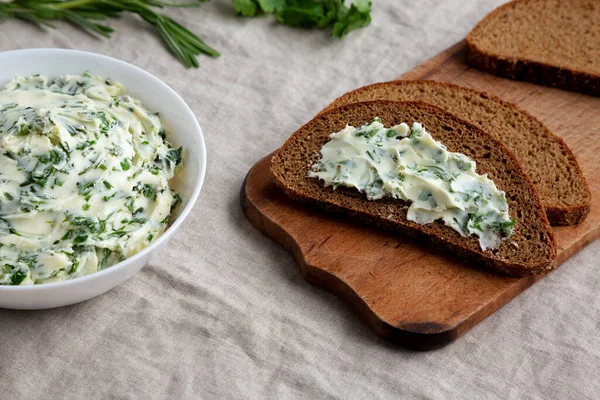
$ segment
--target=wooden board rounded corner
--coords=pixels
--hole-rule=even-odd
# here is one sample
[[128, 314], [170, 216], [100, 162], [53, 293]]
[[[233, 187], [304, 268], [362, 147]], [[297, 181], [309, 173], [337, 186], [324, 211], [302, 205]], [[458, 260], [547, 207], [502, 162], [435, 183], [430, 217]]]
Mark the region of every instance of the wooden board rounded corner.
[[[418, 307], [419, 299], [414, 296], [405, 299], [400, 292], [388, 291], [381, 296], [385, 301], [371, 302], [372, 293], [360, 284], [360, 279], [351, 282], [340, 273], [331, 270], [331, 259], [323, 259], [321, 252], [315, 255], [315, 249], [323, 250], [323, 246], [328, 243], [337, 246], [349, 236], [359, 236], [367, 233], [367, 247], [378, 243], [384, 238], [389, 241], [402, 240], [405, 246], [411, 239], [399, 238], [392, 234], [377, 231], [368, 227], [337, 220], [337, 216], [330, 216], [297, 203], [286, 197], [272, 181], [268, 168], [271, 154], [256, 163], [246, 176], [240, 192], [240, 200], [243, 212], [251, 223], [260, 231], [293, 254], [303, 277], [306, 281], [324, 288], [351, 305], [365, 322], [379, 335], [389, 339], [405, 348], [424, 351], [440, 348], [454, 341], [479, 320], [485, 317], [503, 303], [490, 302], [478, 300], [469, 302], [469, 311], [444, 322], [444, 316], [436, 312], [431, 313], [431, 317], [419, 320], [409, 314], [406, 318], [393, 318], [393, 309], [412, 308]], [[533, 284], [532, 280], [496, 276], [495, 284], [502, 283], [494, 289], [498, 299], [511, 298], [519, 292], [521, 286]], [[350, 258], [350, 264], [343, 265], [343, 271], [377, 269], [377, 259]], [[477, 286], [477, 280], [485, 280], [491, 273], [467, 267], [466, 275], [471, 277], [472, 285]], [[389, 248], [387, 257], [404, 259], [407, 250], [400, 246]], [[306, 224], [316, 224], [310, 236], [297, 235], [298, 229]], [[326, 234], [317, 227], [325, 222], [331, 225], [324, 230], [333, 234]], [[437, 254], [432, 258], [441, 263], [449, 262]], [[454, 314], [464, 307], [460, 304], [454, 304]], [[427, 249], [422, 248], [422, 253], [431, 259]], [[420, 245], [413, 243], [409, 252]], [[445, 266], [437, 265], [436, 271]], [[415, 314], [425, 315], [421, 310]], [[491, 296], [486, 292], [486, 299]], [[395, 280], [392, 275], [389, 280]]]

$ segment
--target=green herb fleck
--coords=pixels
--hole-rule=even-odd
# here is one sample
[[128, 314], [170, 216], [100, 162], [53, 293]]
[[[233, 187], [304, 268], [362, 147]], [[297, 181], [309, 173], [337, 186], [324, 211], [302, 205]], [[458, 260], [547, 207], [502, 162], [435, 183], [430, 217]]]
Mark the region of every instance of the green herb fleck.
[[77, 183], [79, 195], [86, 196], [86, 197], [91, 194], [90, 193], [95, 185], [95, 181], [91, 180], [93, 181], [88, 181], [83, 183], [79, 182]]
[[131, 165], [130, 164], [129, 160], [126, 157], [120, 164], [122, 168], [123, 171], [125, 171], [129, 170]]
[[182, 161], [182, 147], [177, 148], [179, 149], [172, 149], [168, 151], [167, 155], [167, 159], [176, 165], [180, 165]]
[[27, 274], [20, 269], [15, 268], [17, 267], [11, 266], [13, 268], [12, 272], [11, 281], [11, 285], [19, 285], [26, 279], [27, 275]]
[[75, 244], [79, 244], [84, 242], [88, 239], [88, 235], [80, 232], [73, 240], [73, 241]]

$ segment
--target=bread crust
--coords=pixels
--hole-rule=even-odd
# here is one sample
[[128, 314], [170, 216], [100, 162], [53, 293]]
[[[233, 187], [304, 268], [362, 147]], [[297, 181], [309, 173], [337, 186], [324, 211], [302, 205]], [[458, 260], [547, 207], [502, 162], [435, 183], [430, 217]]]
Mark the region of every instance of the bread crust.
[[502, 77], [529, 82], [540, 85], [554, 87], [565, 90], [578, 92], [594, 96], [600, 96], [600, 76], [579, 70], [566, 68], [529, 59], [525, 56], [503, 56], [479, 47], [476, 42], [477, 35], [486, 35], [486, 26], [493, 18], [499, 18], [502, 13], [514, 7], [516, 3], [530, 2], [533, 0], [514, 0], [497, 8], [483, 18], [467, 36], [466, 41], [468, 48], [468, 61], [473, 67]]
[[[591, 205], [591, 194], [578, 162], [575, 156], [562, 138], [555, 135], [541, 122], [520, 107], [488, 93], [449, 83], [423, 80], [396, 80], [388, 82], [377, 83], [358, 88], [339, 97], [327, 106], [322, 112], [330, 110], [339, 106], [362, 100], [372, 100], [373, 93], [383, 90], [392, 86], [398, 87], [418, 85], [426, 87], [438, 87], [447, 88], [460, 93], [468, 92], [472, 97], [483, 96], [487, 99], [518, 112], [538, 125], [541, 131], [552, 140], [558, 142], [561, 150], [556, 157], [566, 157], [572, 167], [571, 176], [580, 182], [583, 189], [576, 196], [579, 200], [566, 205], [557, 203], [551, 199], [541, 196], [543, 206], [551, 225], [576, 225], [582, 222], [589, 213]], [[383, 100], [399, 100], [388, 97]], [[445, 108], [437, 104], [432, 104], [439, 107]], [[420, 100], [426, 103], [428, 100]]]
[[[548, 272], [556, 267], [556, 242], [536, 191], [514, 156], [500, 143], [478, 128], [436, 107], [419, 102], [370, 101], [372, 102], [355, 103], [328, 111], [318, 116], [296, 131], [274, 155], [271, 161], [270, 170], [276, 184], [290, 197], [326, 211], [344, 215], [358, 221], [390, 231], [413, 237], [443, 248], [466, 260], [475, 262], [495, 271], [512, 276], [523, 276]], [[534, 219], [530, 221], [518, 220], [516, 229], [527, 230], [531, 225], [536, 226], [535, 237], [528, 239], [535, 242], [540, 252], [531, 260], [523, 253], [512, 248], [507, 252], [509, 244], [505, 240], [501, 246], [500, 253], [510, 254], [512, 258], [497, 256], [495, 250], [482, 251], [475, 237], [463, 238], [456, 232], [439, 221], [425, 225], [420, 225], [406, 219], [406, 207], [408, 203], [395, 199], [383, 199], [376, 202], [369, 202], [362, 194], [347, 188], [340, 188], [334, 191], [330, 188], [325, 188], [316, 180], [305, 175], [314, 155], [310, 151], [316, 149], [329, 138], [321, 128], [331, 120], [338, 120], [348, 115], [364, 113], [363, 118], [366, 122], [373, 117], [371, 110], [378, 110], [389, 113], [395, 110], [409, 113], [414, 110], [430, 115], [438, 116], [448, 123], [471, 131], [481, 142], [493, 147], [495, 152], [500, 152], [505, 162], [503, 167], [511, 170], [517, 177], [512, 179], [516, 182], [521, 182], [519, 188], [526, 192], [527, 198], [512, 202], [511, 207], [524, 207], [523, 202], [532, 206], [529, 210], [519, 209], [512, 212], [522, 212]], [[404, 217], [394, 218], [381, 212], [382, 207], [388, 210], [393, 208], [393, 212]], [[485, 160], [475, 158], [476, 162], [480, 161], [485, 165]], [[309, 193], [311, 189], [316, 191], [316, 195]], [[314, 130], [320, 125], [321, 132]], [[300, 179], [299, 184], [293, 180]], [[294, 171], [292, 165], [297, 167]]]

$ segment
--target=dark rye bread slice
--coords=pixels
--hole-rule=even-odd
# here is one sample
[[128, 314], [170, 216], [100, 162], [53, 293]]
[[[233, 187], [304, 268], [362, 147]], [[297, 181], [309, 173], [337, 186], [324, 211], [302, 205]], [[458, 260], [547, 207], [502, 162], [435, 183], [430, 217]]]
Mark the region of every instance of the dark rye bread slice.
[[[347, 215], [351, 218], [395, 232], [412, 236], [448, 250], [464, 258], [509, 275], [520, 276], [547, 272], [555, 267], [556, 243], [535, 189], [512, 154], [500, 143], [478, 128], [436, 107], [420, 102], [372, 101], [347, 105], [321, 114], [296, 131], [274, 155], [271, 161], [270, 170], [276, 184], [290, 197], [328, 211]], [[348, 124], [358, 127], [374, 118], [379, 116], [383, 124], [390, 126], [404, 122], [420, 121], [435, 139], [443, 143], [450, 151], [463, 153], [476, 161], [478, 174], [487, 173], [500, 190], [505, 190], [511, 217], [516, 220], [513, 235], [496, 248], [482, 251], [476, 236], [462, 237], [451, 228], [438, 221], [423, 226], [407, 220], [406, 214], [409, 203], [390, 198], [374, 201], [367, 200], [364, 194], [352, 188], [325, 188], [322, 181], [307, 177], [310, 167], [320, 159], [320, 149], [329, 139], [329, 135], [342, 129]]]
[[470, 63], [477, 68], [501, 76], [598, 96], [600, 92], [600, 0], [516, 0], [498, 8], [486, 16], [467, 36]]
[[548, 219], [552, 225], [574, 225], [582, 221], [589, 212], [591, 197], [586, 181], [574, 155], [561, 138], [557, 137], [544, 125], [531, 115], [514, 105], [491, 95], [456, 85], [431, 81], [394, 81], [366, 86], [342, 95], [327, 107], [326, 110], [345, 104], [370, 100], [420, 101], [437, 106], [482, 129], [504, 144], [516, 157], [536, 188], [546, 212]]

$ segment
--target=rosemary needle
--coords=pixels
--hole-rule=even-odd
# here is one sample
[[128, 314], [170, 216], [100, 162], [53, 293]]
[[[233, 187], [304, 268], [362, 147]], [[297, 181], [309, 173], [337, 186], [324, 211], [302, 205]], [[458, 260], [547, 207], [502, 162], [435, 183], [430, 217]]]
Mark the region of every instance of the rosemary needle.
[[36, 24], [41, 27], [55, 28], [51, 21], [63, 20], [81, 28], [90, 33], [109, 38], [114, 29], [100, 22], [112, 18], [118, 18], [121, 14], [126, 12], [136, 14], [151, 25], [155, 27], [160, 36], [171, 51], [186, 67], [198, 67], [197, 55], [204, 54], [214, 57], [220, 56], [219, 52], [208, 45], [199, 37], [166, 15], [158, 13], [153, 8], [174, 7], [198, 7], [204, 0], [188, 3], [177, 4], [153, 0], [14, 0], [10, 2], [0, 2], [0, 20], [19, 19]]

